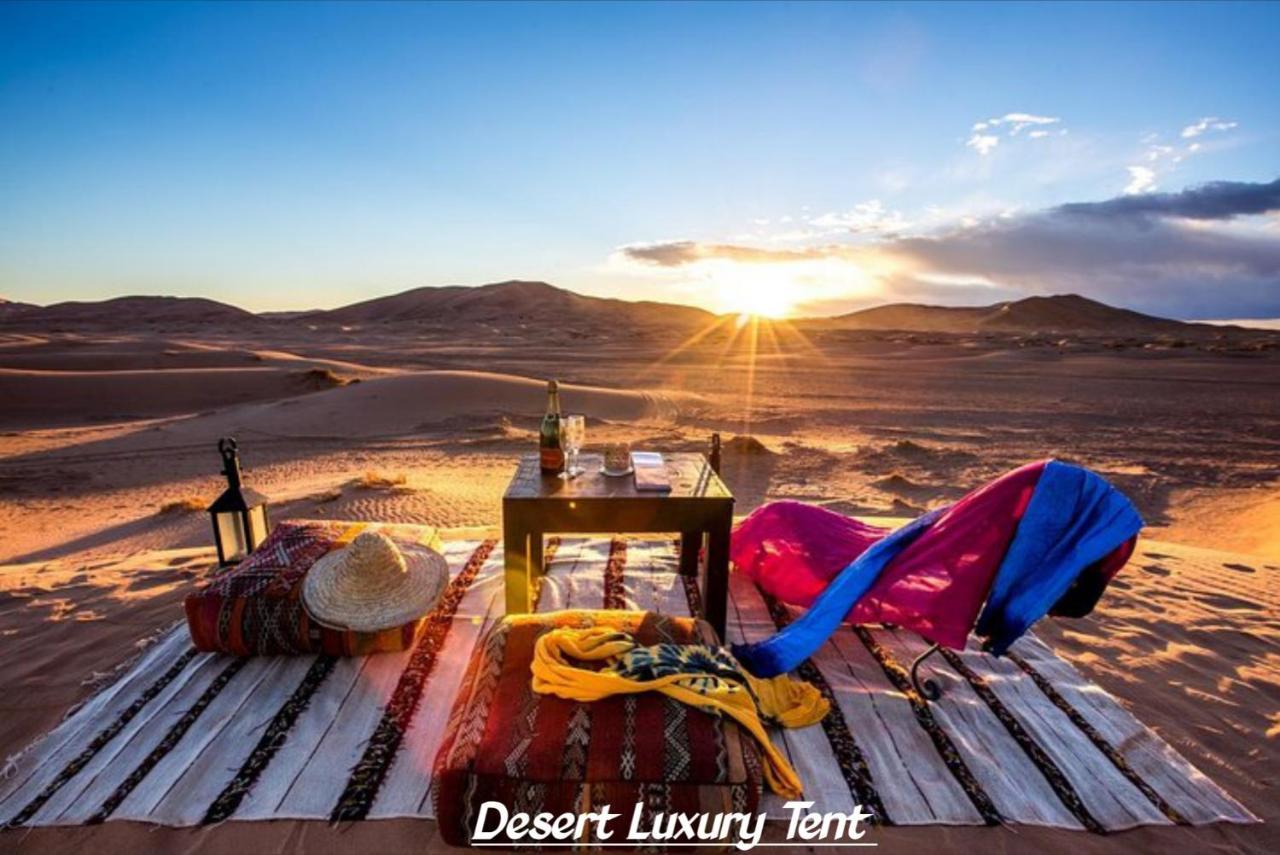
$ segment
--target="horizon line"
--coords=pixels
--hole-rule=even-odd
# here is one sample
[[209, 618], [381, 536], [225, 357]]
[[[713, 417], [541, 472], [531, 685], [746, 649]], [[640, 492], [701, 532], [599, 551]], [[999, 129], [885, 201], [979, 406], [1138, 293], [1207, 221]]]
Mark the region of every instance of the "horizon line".
[[1029, 295], [987, 303], [947, 304], [899, 301], [889, 301], [831, 314], [805, 314], [793, 313], [777, 316], [746, 312], [715, 312], [695, 304], [668, 300], [637, 299], [589, 294], [542, 280], [514, 278], [471, 285], [458, 283], [415, 286], [328, 307], [252, 310], [232, 302], [203, 294], [177, 293], [125, 293], [97, 299], [72, 299], [42, 304], [16, 300], [0, 295], [0, 305], [7, 303], [43, 309], [66, 305], [91, 305], [126, 299], [148, 299], [205, 300], [242, 311], [257, 317], [286, 314], [326, 313], [377, 300], [391, 298], [422, 290], [473, 289], [519, 284], [540, 285], [584, 298], [640, 305], [647, 304], [678, 307], [705, 313], [709, 318], [756, 317], [779, 321], [830, 320], [893, 306], [950, 310], [991, 308], [1019, 303], [1031, 299], [1056, 299], [1074, 297], [1119, 310], [1128, 311], [1158, 319], [1226, 326], [1262, 322], [1264, 329], [1280, 329], [1280, 318], [1269, 316], [1246, 318], [1181, 318], [1155, 314], [1109, 303], [1074, 292]]

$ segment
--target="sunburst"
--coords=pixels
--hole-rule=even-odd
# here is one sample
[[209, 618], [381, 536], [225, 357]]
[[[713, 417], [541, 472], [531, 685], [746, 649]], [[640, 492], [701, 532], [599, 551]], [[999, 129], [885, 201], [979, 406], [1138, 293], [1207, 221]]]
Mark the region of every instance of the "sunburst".
[[[742, 409], [741, 432], [746, 435], [751, 432], [755, 415], [757, 378], [762, 358], [777, 357], [784, 372], [797, 370], [825, 359], [824, 353], [791, 321], [754, 314], [721, 315], [661, 356], [642, 373], [656, 378], [661, 368], [672, 363], [682, 356], [691, 356], [700, 346], [710, 349], [718, 336], [724, 336], [724, 341], [715, 352], [707, 354], [707, 361], [718, 371], [740, 368]], [[729, 376], [726, 372], [726, 390], [731, 389]]]

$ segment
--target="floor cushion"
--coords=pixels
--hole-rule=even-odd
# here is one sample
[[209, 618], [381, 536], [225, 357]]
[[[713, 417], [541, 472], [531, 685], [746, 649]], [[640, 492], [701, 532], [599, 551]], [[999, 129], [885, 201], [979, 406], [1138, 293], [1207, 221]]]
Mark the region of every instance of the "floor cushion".
[[403, 650], [411, 646], [422, 619], [377, 632], [358, 632], [325, 627], [309, 617], [301, 601], [302, 583], [315, 560], [332, 550], [342, 548], [364, 529], [377, 528], [405, 548], [425, 546], [438, 549], [440, 544], [434, 529], [328, 521], [290, 521], [280, 523], [254, 552], [238, 564], [218, 572], [183, 601], [192, 641], [197, 650], [245, 655], [308, 654], [355, 656]]
[[[511, 812], [584, 814], [606, 805], [622, 816], [608, 825], [613, 841], [625, 838], [636, 804], [643, 804], [645, 815], [674, 812], [695, 813], [756, 812], [762, 785], [760, 758], [752, 739], [731, 720], [690, 707], [653, 691], [583, 704], [532, 692], [530, 671], [535, 642], [540, 635], [558, 626], [610, 626], [633, 634], [639, 643], [715, 643], [714, 631], [702, 620], [623, 611], [568, 611], [505, 617], [478, 643], [456, 698], [434, 768], [433, 801], [442, 837], [452, 845], [470, 845], [482, 803], [496, 800]], [[485, 843], [513, 842], [501, 835]]]

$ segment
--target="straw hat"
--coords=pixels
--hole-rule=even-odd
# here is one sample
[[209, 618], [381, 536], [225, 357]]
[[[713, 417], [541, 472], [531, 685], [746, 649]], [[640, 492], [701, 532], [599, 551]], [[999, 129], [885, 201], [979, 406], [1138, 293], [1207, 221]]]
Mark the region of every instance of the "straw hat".
[[402, 625], [425, 615], [438, 601], [448, 578], [447, 563], [438, 552], [423, 546], [407, 546], [403, 552], [384, 533], [366, 532], [356, 536], [346, 548], [329, 552], [314, 563], [305, 577], [302, 595], [304, 605], [311, 616], [324, 625], [358, 631], [375, 631]]

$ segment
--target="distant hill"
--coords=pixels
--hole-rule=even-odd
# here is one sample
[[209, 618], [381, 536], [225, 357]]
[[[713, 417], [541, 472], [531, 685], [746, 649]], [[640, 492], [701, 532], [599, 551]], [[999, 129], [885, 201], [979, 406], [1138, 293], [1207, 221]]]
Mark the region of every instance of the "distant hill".
[[31, 307], [11, 318], [26, 326], [91, 326], [109, 328], [123, 327], [141, 324], [164, 324], [172, 326], [200, 325], [230, 323], [256, 323], [259, 319], [250, 312], [231, 305], [204, 298], [156, 296], [131, 296], [98, 301], [72, 301], [58, 303], [43, 307]]
[[487, 323], [501, 326], [514, 323], [617, 327], [706, 324], [715, 316], [695, 307], [645, 301], [637, 302], [585, 296], [543, 282], [514, 280], [480, 286], [423, 287], [330, 310], [306, 315], [308, 321], [355, 325], [398, 322], [421, 322], [443, 324]]
[[1148, 315], [1115, 307], [1074, 294], [1027, 298], [980, 307], [949, 307], [913, 304], [890, 304], [830, 318], [813, 320], [812, 324], [822, 327], [956, 333], [977, 333], [987, 331], [1036, 333], [1083, 332], [1110, 334], [1183, 332], [1203, 326]]
[[0, 298], [0, 321], [15, 319], [38, 307], [31, 304], [23, 303]]
[[[253, 312], [205, 298], [146, 296], [121, 297], [102, 301], [64, 302], [42, 307], [0, 299], [0, 325], [23, 328], [90, 327], [100, 329], [121, 329], [150, 325], [176, 327], [290, 324], [360, 326], [405, 324], [446, 328], [477, 324], [506, 329], [524, 326], [607, 333], [649, 328], [694, 329], [708, 326], [717, 316], [696, 307], [649, 301], [630, 301], [586, 296], [542, 282], [515, 280], [479, 286], [422, 287], [329, 310]], [[1187, 335], [1241, 331], [1237, 328], [1180, 322], [1118, 308], [1077, 295], [1054, 295], [1003, 302], [981, 307], [952, 307], [902, 303], [885, 305], [833, 317], [796, 319], [795, 325], [816, 330], [868, 330], [970, 334], [989, 332], [1014, 333], [1066, 333], [1112, 335]]]

